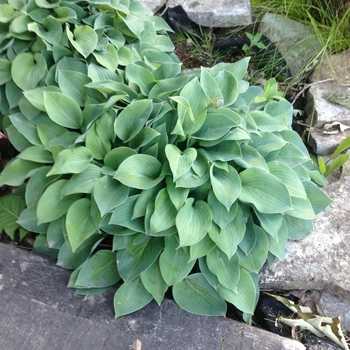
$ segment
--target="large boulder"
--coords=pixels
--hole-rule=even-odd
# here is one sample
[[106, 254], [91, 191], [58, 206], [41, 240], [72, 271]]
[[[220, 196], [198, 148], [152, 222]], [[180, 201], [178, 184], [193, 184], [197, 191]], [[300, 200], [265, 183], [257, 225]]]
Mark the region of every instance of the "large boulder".
[[308, 122], [315, 127], [311, 131], [311, 135], [310, 144], [316, 154], [321, 155], [332, 154], [341, 141], [350, 135], [350, 49], [347, 50], [330, 57], [324, 57], [320, 63], [318, 64], [310, 78], [311, 85], [308, 94], [307, 99], [306, 112], [309, 117]]
[[294, 77], [307, 68], [320, 51], [321, 47], [315, 33], [312, 28], [306, 26], [299, 22], [290, 19], [282, 15], [270, 13], [266, 13], [262, 19], [259, 27], [259, 31], [274, 43], [286, 62], [291, 73]]
[[[349, 306], [346, 310], [342, 306], [336, 313], [341, 314], [350, 309], [350, 228], [349, 214], [350, 210], [349, 194], [350, 184], [350, 177], [343, 177], [338, 181], [325, 187], [324, 191], [334, 200], [329, 209], [319, 214], [314, 224], [314, 233], [302, 240], [288, 242], [284, 261], [276, 260], [271, 267], [265, 266], [260, 273], [260, 286], [262, 290], [317, 290], [326, 292], [336, 297]], [[346, 325], [350, 330], [350, 322]]]
[[164, 8], [180, 6], [184, 9], [190, 19], [194, 22], [201, 26], [210, 27], [233, 27], [250, 24], [252, 20], [250, 1], [248, 0], [219, 0], [214, 3], [209, 0], [202, 0], [198, 1], [194, 0], [139, 0], [155, 13]]

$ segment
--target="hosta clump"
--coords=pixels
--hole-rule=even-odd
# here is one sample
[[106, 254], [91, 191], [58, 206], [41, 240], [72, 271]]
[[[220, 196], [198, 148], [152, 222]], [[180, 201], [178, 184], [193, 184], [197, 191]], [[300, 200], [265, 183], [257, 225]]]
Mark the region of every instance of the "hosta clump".
[[[190, 312], [206, 315], [225, 315], [227, 301], [243, 311], [246, 321], [253, 314], [258, 296], [258, 273], [267, 259], [270, 263], [277, 257], [282, 259], [287, 239], [301, 239], [312, 232], [312, 219], [331, 202], [318, 186], [323, 184], [323, 178], [311, 160], [299, 136], [291, 130], [292, 106], [278, 95], [275, 82], [269, 81], [264, 90], [243, 81], [248, 65], [248, 58], [233, 64], [219, 64], [208, 70], [183, 73], [165, 33], [168, 28], [162, 21], [151, 16], [137, 17], [133, 12], [145, 14], [140, 2], [116, 1], [85, 1], [84, 14], [78, 12], [78, 1], [70, 8], [77, 16], [61, 26], [60, 44], [51, 43], [32, 22], [31, 11], [25, 10], [26, 24], [32, 45], [23, 45], [30, 39], [14, 37], [24, 52], [14, 53], [10, 47], [1, 62], [2, 90], [9, 108], [4, 122], [8, 136], [20, 153], [5, 169], [0, 177], [0, 184], [19, 186], [26, 205], [17, 222], [25, 229], [39, 233], [36, 242], [37, 250], [46, 245], [57, 255], [59, 266], [74, 270], [68, 284], [82, 294], [101, 293], [117, 284], [121, 284], [115, 294], [114, 305], [116, 317], [138, 310], [154, 299], [160, 305], [169, 287], [178, 306]], [[69, 2], [57, 2], [33, 19], [43, 21], [56, 19]], [[29, 2], [36, 10], [43, 2]], [[97, 39], [93, 44], [89, 41], [94, 31]], [[12, 88], [17, 94], [6, 93]], [[89, 35], [82, 39], [85, 30]]]

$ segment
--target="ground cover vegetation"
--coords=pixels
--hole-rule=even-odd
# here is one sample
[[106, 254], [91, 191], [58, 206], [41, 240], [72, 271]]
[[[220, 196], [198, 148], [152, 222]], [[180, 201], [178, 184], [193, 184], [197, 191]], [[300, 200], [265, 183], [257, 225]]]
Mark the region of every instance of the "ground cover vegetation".
[[9, 185], [13, 192], [0, 199], [0, 223], [12, 239], [17, 231], [23, 237], [29, 232], [37, 233], [34, 249], [54, 256], [60, 266], [73, 270], [68, 286], [83, 294], [101, 293], [118, 284], [114, 299], [115, 317], [131, 313], [145, 306], [153, 299], [159, 304], [170, 290], [177, 305], [190, 312], [203, 315], [225, 315], [229, 302], [242, 311], [244, 320], [248, 322], [253, 314], [259, 296], [258, 273], [266, 260], [272, 263], [276, 257], [283, 259], [287, 239], [301, 239], [312, 232], [312, 219], [331, 202], [320, 188], [325, 182], [298, 134], [292, 130], [293, 106], [283, 98], [274, 79], [269, 79], [263, 87], [251, 85], [246, 81], [249, 57], [234, 63], [219, 63], [210, 68], [184, 72], [182, 63], [174, 53], [174, 46], [167, 34], [171, 28], [160, 18], [155, 16], [138, 1], [120, 0], [71, 1], [11, 0], [0, 2], [0, 90], [3, 131], [19, 154], [1, 172], [0, 185]]

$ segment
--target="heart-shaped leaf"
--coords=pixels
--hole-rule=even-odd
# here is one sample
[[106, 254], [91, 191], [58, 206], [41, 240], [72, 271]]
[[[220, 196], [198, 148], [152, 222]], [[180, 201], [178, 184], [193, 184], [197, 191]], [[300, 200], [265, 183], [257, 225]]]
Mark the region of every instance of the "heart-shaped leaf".
[[176, 217], [176, 227], [177, 227], [180, 240], [180, 246], [183, 247], [192, 245], [198, 243], [207, 233], [211, 225], [212, 221], [212, 213], [210, 208], [208, 204], [201, 200], [196, 201], [192, 198], [188, 198], [182, 208], [181, 208]]

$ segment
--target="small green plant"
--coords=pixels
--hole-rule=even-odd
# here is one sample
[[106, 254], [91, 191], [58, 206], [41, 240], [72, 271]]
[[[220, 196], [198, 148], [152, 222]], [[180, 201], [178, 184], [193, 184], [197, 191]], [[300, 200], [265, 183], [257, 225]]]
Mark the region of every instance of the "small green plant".
[[272, 80], [263, 89], [244, 81], [249, 61], [248, 57], [234, 64], [220, 63], [210, 69], [184, 73], [166, 33], [169, 27], [137, 1], [118, 0], [60, 1], [18, 0], [0, 4], [2, 40], [0, 71], [1, 112], [7, 137], [19, 152], [0, 175], [0, 183], [17, 187], [26, 207], [17, 208], [20, 213], [16, 223], [26, 230], [38, 233], [34, 248], [41, 251], [47, 247], [56, 255], [58, 265], [73, 270], [68, 286], [83, 294], [101, 293], [120, 283], [114, 297], [115, 317], [131, 313], [143, 307], [153, 299], [160, 305], [169, 287], [177, 304], [189, 312], [205, 315], [226, 315], [227, 301], [240, 309], [246, 322], [254, 312], [259, 293], [258, 274], [265, 261], [283, 257], [287, 239], [301, 239], [312, 232], [312, 219], [331, 202], [318, 186], [324, 184], [324, 178], [315, 166], [299, 136], [291, 128], [293, 105], [280, 97]]
[[242, 49], [245, 54], [245, 56], [251, 56], [255, 54], [254, 49], [256, 48], [262, 50], [260, 49], [265, 49], [267, 48], [265, 44], [261, 41], [262, 35], [262, 33], [258, 33], [254, 34], [247, 32], [246, 31], [246, 35], [250, 41], [249, 45], [245, 44], [243, 45]]
[[185, 33], [186, 40], [189, 44], [193, 46], [193, 54], [197, 57], [203, 61], [206, 61], [209, 66], [213, 65], [217, 63], [221, 58], [225, 56], [225, 54], [219, 50], [215, 50], [214, 47], [216, 38], [213, 32], [212, 28], [205, 29], [199, 26], [199, 34], [193, 33]]
[[350, 147], [350, 137], [348, 137], [342, 141], [334, 152], [326, 162], [324, 159], [321, 155], [318, 159], [318, 164], [320, 171], [324, 176], [328, 176], [332, 171], [343, 166], [349, 159], [349, 154], [341, 154]]

